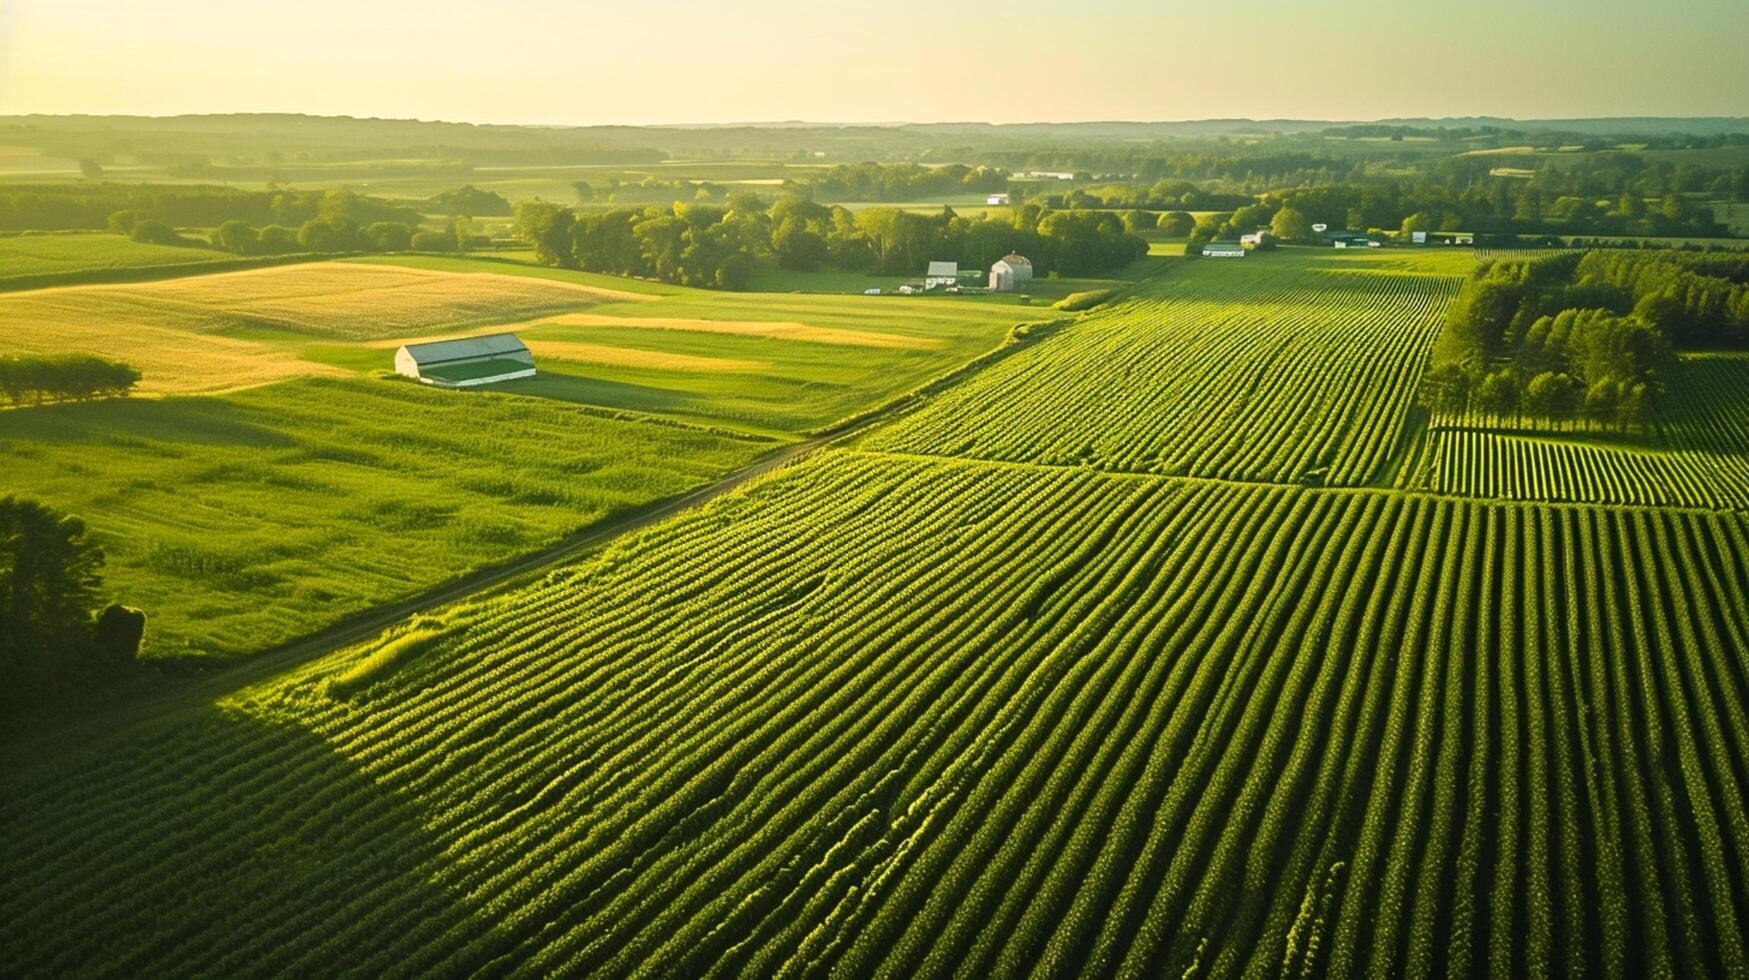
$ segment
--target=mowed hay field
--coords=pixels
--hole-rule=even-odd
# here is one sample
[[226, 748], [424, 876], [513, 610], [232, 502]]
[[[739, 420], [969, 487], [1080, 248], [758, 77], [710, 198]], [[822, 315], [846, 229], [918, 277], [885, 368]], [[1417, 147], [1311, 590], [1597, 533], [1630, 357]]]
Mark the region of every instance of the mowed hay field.
[[1148, 282], [1125, 302], [1102, 308], [1086, 321], [987, 370], [905, 422], [868, 437], [867, 447], [905, 453], [967, 455], [990, 459], [1256, 481], [1357, 485], [1372, 481], [1403, 445], [1426, 357], [1471, 258], [1466, 254], [1418, 252], [1350, 257], [1298, 250], [1231, 260], [1205, 260]]
[[318, 629], [350, 613], [399, 600], [488, 564], [536, 549], [628, 508], [685, 492], [772, 451], [776, 443], [562, 403], [482, 392], [445, 392], [406, 383], [344, 379], [302, 379], [221, 396], [116, 401], [0, 412], [0, 453], [7, 461], [7, 491], [27, 493], [83, 518], [109, 555], [104, 586], [149, 612], [145, 656], [228, 657], [252, 653]]
[[1, 354], [85, 351], [129, 362], [143, 371], [141, 390], [148, 393], [224, 390], [301, 374], [332, 373], [332, 367], [299, 357], [296, 348], [299, 337], [325, 337], [355, 340], [403, 335], [444, 327], [513, 321], [532, 315], [587, 308], [606, 300], [634, 301], [639, 294], [506, 275], [456, 274], [353, 263], [321, 262], [130, 284], [61, 287], [0, 295]]
[[296, 975], [1176, 976], [1194, 967], [1216, 975], [1729, 975], [1740, 972], [1749, 823], [1744, 814], [1749, 541], [1739, 517], [1477, 503], [1397, 493], [1238, 485], [1067, 468], [833, 452], [623, 543], [536, 586], [469, 605], [40, 771], [17, 771], [0, 794], [7, 960], [25, 973]]

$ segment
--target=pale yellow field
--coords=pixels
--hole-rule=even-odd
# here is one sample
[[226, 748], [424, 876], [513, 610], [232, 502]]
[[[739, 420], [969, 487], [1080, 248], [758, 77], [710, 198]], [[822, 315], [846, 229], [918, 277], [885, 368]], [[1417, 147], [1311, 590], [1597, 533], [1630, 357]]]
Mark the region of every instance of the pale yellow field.
[[0, 298], [0, 325], [50, 309], [60, 316], [156, 325], [194, 332], [230, 332], [262, 327], [344, 339], [391, 337], [434, 328], [511, 321], [544, 314], [585, 308], [602, 302], [646, 299], [640, 294], [527, 277], [473, 273], [459, 274], [393, 266], [324, 262], [188, 277], [147, 283], [79, 286], [23, 292]]
[[771, 365], [757, 360], [714, 357], [574, 342], [527, 339], [527, 347], [537, 357], [590, 364], [670, 371], [716, 373], [754, 373], [767, 370]]
[[302, 360], [282, 346], [271, 343], [205, 334], [132, 321], [88, 316], [78, 311], [16, 303], [12, 297], [0, 297], [0, 355], [87, 352], [126, 362], [143, 372], [139, 390], [146, 394], [169, 394], [226, 390], [251, 386], [302, 375], [344, 373], [340, 369]]
[[263, 332], [262, 328], [344, 339], [403, 336], [445, 328], [524, 320], [532, 316], [584, 308], [602, 302], [644, 299], [640, 294], [532, 278], [490, 274], [460, 274], [387, 266], [339, 263], [311, 263], [142, 283], [75, 286], [0, 294], [0, 353], [90, 352], [128, 362], [143, 371], [142, 393], [168, 393], [232, 389], [298, 375], [336, 372], [334, 368], [299, 359], [294, 343]]
[[795, 322], [734, 321], [665, 317], [626, 317], [587, 313], [576, 313], [547, 318], [540, 323], [584, 327], [595, 326], [640, 329], [676, 330], [764, 337], [832, 345], [897, 349], [930, 349], [945, 346], [942, 341], [926, 338], [841, 328], [821, 327]]

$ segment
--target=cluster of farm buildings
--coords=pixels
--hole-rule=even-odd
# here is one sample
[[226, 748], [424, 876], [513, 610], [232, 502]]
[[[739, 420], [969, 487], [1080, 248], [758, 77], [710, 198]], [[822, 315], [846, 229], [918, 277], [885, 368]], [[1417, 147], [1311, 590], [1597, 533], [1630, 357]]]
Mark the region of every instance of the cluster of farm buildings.
[[[974, 270], [962, 270], [956, 261], [932, 261], [928, 263], [924, 276], [901, 285], [896, 292], [906, 295], [940, 292], [950, 293], [1011, 292], [1022, 288], [1033, 280], [1033, 266], [1027, 258], [1016, 253], [1010, 253], [992, 264], [987, 276]], [[869, 289], [868, 294], [879, 294], [879, 289]]]
[[[1261, 228], [1243, 235], [1237, 241], [1225, 240], [1210, 241], [1204, 244], [1200, 253], [1203, 257], [1222, 258], [1243, 258], [1249, 251], [1272, 244], [1273, 234], [1268, 228]], [[1339, 249], [1383, 247], [1383, 238], [1344, 229], [1332, 230], [1322, 223], [1311, 226], [1319, 244]], [[1424, 245], [1474, 246], [1474, 234], [1462, 232], [1416, 232], [1411, 233], [1410, 244]]]

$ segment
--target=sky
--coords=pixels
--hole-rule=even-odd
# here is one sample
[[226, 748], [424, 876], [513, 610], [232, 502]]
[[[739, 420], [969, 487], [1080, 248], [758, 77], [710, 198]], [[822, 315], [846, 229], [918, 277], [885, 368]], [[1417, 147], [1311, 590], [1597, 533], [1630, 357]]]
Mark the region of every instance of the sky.
[[1494, 115], [1525, 119], [1633, 115], [1749, 115], [1749, 0], [1005, 0], [1001, 2], [767, 0], [704, 3], [681, 0], [148, 0], [0, 0], [0, 114], [59, 113], [163, 114], [259, 111], [538, 124], [615, 124], [805, 120], [821, 122], [1159, 120], [1222, 118], [1360, 119]]

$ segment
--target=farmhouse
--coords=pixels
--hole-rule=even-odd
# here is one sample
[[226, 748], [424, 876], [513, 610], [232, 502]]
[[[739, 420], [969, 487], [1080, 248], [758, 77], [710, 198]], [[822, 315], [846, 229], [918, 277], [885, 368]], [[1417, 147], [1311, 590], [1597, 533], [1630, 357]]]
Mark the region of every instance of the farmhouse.
[[1032, 280], [1033, 276], [1032, 265], [1028, 259], [1016, 253], [1010, 253], [993, 264], [990, 271], [988, 283], [989, 290], [1003, 292], [1016, 290]]
[[924, 284], [926, 289], [932, 289], [956, 285], [958, 278], [958, 267], [957, 262], [949, 261], [932, 261], [928, 263]]
[[1201, 252], [1202, 257], [1230, 258], [1235, 257], [1242, 258], [1248, 253], [1241, 243], [1234, 241], [1212, 241], [1205, 244]]
[[395, 356], [396, 371], [401, 375], [440, 387], [466, 387], [531, 377], [536, 373], [529, 349], [513, 334], [504, 333], [483, 336], [405, 345], [398, 349]]
[[1006, 193], [995, 193], [987, 196], [986, 203], [988, 205], [1007, 206], [1010, 202], [1010, 196]]

